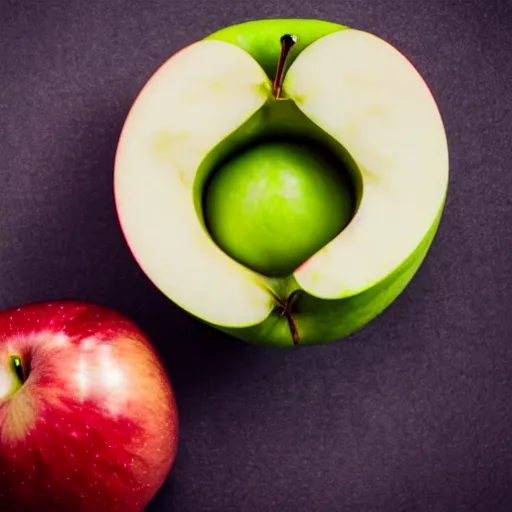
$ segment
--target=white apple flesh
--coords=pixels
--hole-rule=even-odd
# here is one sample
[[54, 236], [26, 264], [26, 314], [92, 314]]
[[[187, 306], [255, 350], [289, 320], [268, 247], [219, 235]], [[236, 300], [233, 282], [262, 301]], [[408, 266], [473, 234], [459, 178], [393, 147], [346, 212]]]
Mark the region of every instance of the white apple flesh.
[[[312, 257], [295, 275], [300, 286], [315, 297], [340, 298], [354, 295], [376, 283], [393, 271], [420, 243], [443, 204], [448, 183], [448, 151], [442, 120], [433, 97], [416, 70], [396, 49], [376, 36], [356, 30], [347, 30], [324, 37], [303, 51], [288, 72], [284, 86], [286, 92], [310, 119], [343, 144], [356, 162], [362, 178], [363, 195], [357, 213], [342, 234]], [[333, 53], [340, 65], [332, 65]]]
[[272, 309], [272, 299], [256, 274], [232, 260], [211, 240], [197, 216], [193, 199], [193, 186], [198, 168], [209, 151], [245, 121], [266, 102], [271, 86], [264, 72], [254, 59], [235, 46], [222, 42], [213, 41], [197, 43], [181, 51], [158, 71], [141, 93], [130, 112], [122, 134], [116, 160], [115, 189], [117, 208], [129, 244], [137, 259], [151, 279], [181, 306], [202, 318], [221, 325], [250, 325], [263, 321]]

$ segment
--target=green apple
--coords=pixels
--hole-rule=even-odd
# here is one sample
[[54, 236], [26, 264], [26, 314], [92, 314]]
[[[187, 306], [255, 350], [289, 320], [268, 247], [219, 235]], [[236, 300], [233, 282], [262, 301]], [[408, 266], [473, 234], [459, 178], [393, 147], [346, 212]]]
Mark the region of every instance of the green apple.
[[[445, 130], [435, 99], [417, 70], [397, 49], [374, 34], [323, 21], [286, 19], [254, 21], [223, 29], [181, 50], [158, 69], [139, 94], [125, 122], [116, 154], [114, 188], [119, 220], [131, 251], [151, 281], [176, 304], [205, 322], [248, 342], [270, 346], [322, 343], [341, 338], [363, 327], [393, 302], [411, 280], [427, 254], [442, 215], [448, 185], [449, 161]], [[353, 196], [337, 185], [325, 190], [335, 177], [329, 163], [297, 164], [292, 146], [337, 162], [337, 176], [349, 174]], [[282, 164], [268, 165], [267, 178], [275, 184], [253, 201], [250, 189], [261, 177], [257, 162], [268, 163], [269, 143], [282, 140], [273, 152], [286, 154]], [[265, 208], [264, 199], [281, 195], [278, 177], [285, 172], [300, 184], [298, 198]], [[301, 223], [308, 222], [307, 243], [298, 242]], [[274, 222], [269, 229], [261, 227], [264, 216]], [[298, 204], [296, 221], [287, 209]], [[230, 225], [229, 215], [240, 215], [236, 223]], [[303, 210], [309, 208], [312, 220], [307, 222]], [[319, 234], [308, 235], [316, 222]], [[256, 245], [245, 237], [261, 238]]]
[[336, 161], [331, 163], [321, 152], [302, 144], [278, 141], [262, 143], [238, 153], [216, 171], [204, 193], [204, 215], [207, 228], [215, 242], [228, 254], [244, 265], [266, 276], [283, 277], [290, 275], [303, 263], [335, 237], [346, 225], [351, 217], [354, 206], [350, 186], [346, 177], [337, 170]]

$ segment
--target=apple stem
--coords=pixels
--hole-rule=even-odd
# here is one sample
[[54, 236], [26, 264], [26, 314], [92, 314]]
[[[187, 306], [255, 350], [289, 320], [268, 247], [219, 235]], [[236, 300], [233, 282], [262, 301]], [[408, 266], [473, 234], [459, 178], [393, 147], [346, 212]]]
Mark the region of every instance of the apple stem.
[[7, 360], [8, 365], [6, 369], [0, 369], [0, 405], [3, 400], [8, 399], [16, 393], [23, 385], [26, 379], [24, 373], [22, 358], [16, 355], [10, 355]]
[[288, 298], [286, 301], [281, 303], [281, 309], [282, 307], [281, 316], [286, 317], [290, 330], [292, 336], [293, 344], [298, 346], [300, 343], [300, 336], [299, 331], [297, 325], [293, 316], [293, 306], [299, 297], [301, 292], [300, 290], [295, 290]]
[[22, 384], [26, 381], [25, 377], [22, 362], [20, 357], [18, 356], [11, 356], [11, 364], [16, 376], [21, 384]]
[[295, 35], [285, 34], [280, 38], [281, 44], [281, 50], [278, 62], [276, 74], [273, 84], [273, 94], [276, 99], [281, 99], [282, 88], [285, 76], [285, 68], [287, 60], [291, 50], [297, 41], [297, 37]]
[[295, 345], [299, 345], [300, 343], [300, 337], [298, 329], [295, 321], [292, 314], [288, 314], [290, 315], [286, 315], [289, 326], [292, 336], [293, 344]]

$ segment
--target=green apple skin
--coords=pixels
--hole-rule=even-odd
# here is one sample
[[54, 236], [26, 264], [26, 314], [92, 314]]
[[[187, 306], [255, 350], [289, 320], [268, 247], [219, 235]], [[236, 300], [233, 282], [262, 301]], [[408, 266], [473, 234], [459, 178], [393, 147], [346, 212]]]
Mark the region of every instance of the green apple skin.
[[204, 193], [204, 213], [209, 232], [224, 252], [245, 266], [266, 276], [283, 277], [290, 275], [297, 268], [341, 232], [351, 218], [353, 211], [352, 187], [336, 160], [328, 159], [319, 149], [285, 141], [277, 141], [257, 145], [232, 157], [215, 172]]
[[204, 40], [218, 40], [237, 45], [248, 53], [259, 63], [271, 80], [275, 77], [276, 68], [281, 49], [280, 38], [285, 34], [295, 34], [300, 36], [287, 62], [291, 65], [300, 52], [318, 39], [335, 32], [348, 28], [338, 24], [321, 20], [295, 19], [268, 19], [247, 22], [224, 28], [207, 36]]
[[[405, 261], [388, 276], [357, 295], [335, 300], [320, 299], [304, 292], [299, 295], [294, 307], [294, 317], [300, 336], [300, 345], [315, 345], [330, 342], [347, 336], [361, 329], [390, 306], [403, 291], [415, 275], [425, 258], [437, 232], [444, 208], [444, 201], [431, 227], [421, 242]], [[213, 164], [250, 141], [263, 137], [270, 139], [284, 133], [292, 134], [296, 137], [306, 136], [311, 140], [316, 140], [340, 159], [352, 173], [356, 188], [356, 196], [360, 196], [357, 166], [341, 145], [307, 119], [291, 101], [271, 101], [250, 120], [210, 153], [203, 163], [204, 172], [199, 172], [195, 191], [196, 209], [201, 217], [200, 198], [204, 181], [199, 177], [206, 176]], [[220, 40], [237, 45], [252, 55], [272, 79], [275, 74], [276, 65], [280, 52], [280, 36], [288, 33], [298, 35], [297, 46], [290, 57], [290, 63], [309, 45], [321, 37], [349, 27], [319, 20], [277, 19], [253, 21], [232, 26], [213, 33], [206, 38]], [[203, 322], [241, 340], [260, 346], [293, 347], [293, 340], [288, 323], [278, 310], [274, 310], [265, 321], [257, 325], [239, 328], [230, 328]], [[268, 279], [268, 285], [278, 297], [285, 298], [298, 288], [292, 276], [288, 279]]]

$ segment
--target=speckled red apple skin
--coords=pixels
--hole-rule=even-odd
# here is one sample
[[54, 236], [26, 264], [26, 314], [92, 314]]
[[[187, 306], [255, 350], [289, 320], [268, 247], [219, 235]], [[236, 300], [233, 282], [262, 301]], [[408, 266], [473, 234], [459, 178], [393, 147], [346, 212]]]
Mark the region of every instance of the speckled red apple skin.
[[170, 471], [176, 454], [178, 438], [178, 420], [175, 400], [169, 380], [157, 354], [147, 338], [131, 321], [114, 311], [89, 303], [66, 301], [30, 305], [0, 313], [0, 364], [4, 364], [11, 355], [19, 355], [29, 376], [23, 386], [11, 397], [0, 400], [0, 511], [5, 512], [141, 512], [156, 493]]

